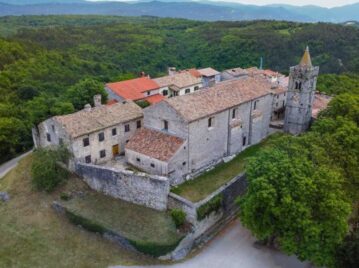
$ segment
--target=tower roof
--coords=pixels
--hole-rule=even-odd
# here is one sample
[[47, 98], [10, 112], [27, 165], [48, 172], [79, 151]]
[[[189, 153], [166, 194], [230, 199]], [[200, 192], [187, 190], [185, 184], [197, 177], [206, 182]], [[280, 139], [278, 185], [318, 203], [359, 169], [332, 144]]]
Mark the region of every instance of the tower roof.
[[299, 65], [304, 66], [312, 67], [311, 57], [309, 51], [309, 47], [307, 46], [305, 51], [303, 55]]

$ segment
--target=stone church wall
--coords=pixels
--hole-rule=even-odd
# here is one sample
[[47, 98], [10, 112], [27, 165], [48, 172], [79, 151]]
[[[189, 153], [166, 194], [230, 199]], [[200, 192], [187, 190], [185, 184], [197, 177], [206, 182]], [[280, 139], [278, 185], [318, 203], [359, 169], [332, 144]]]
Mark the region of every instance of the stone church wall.
[[92, 164], [76, 163], [76, 173], [81, 176], [88, 185], [94, 190], [102, 192], [107, 195], [133, 203], [141, 205], [158, 210], [166, 210], [170, 185], [167, 178], [158, 176], [150, 175], [124, 170], [118, 170], [111, 168], [93, 165]]

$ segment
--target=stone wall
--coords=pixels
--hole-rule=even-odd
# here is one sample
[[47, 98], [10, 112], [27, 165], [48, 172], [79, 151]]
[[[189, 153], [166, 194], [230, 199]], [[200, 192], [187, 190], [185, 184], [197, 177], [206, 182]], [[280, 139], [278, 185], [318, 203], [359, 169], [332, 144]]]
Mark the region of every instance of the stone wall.
[[169, 191], [169, 182], [167, 178], [124, 170], [118, 170], [111, 168], [93, 165], [92, 164], [76, 163], [76, 173], [81, 176], [88, 185], [93, 189], [104, 193], [104, 194], [130, 202], [141, 205], [158, 210], [166, 210]]

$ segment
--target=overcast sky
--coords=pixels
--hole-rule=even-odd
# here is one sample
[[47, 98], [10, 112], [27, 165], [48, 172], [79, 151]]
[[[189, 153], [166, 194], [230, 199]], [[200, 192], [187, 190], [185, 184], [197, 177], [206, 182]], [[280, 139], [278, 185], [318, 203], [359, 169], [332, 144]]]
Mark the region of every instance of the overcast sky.
[[[349, 4], [351, 4], [359, 2], [359, 0], [299, 0], [248, 0], [212, 0], [215, 1], [238, 2], [239, 3], [258, 5], [264, 5], [276, 3], [281, 3], [295, 5], [316, 5], [326, 7], [330, 7], [341, 6]], [[91, 1], [126, 1], [126, 0], [88, 0]], [[173, 0], [176, 1], [181, 1], [179, 0]], [[131, 1], [132, 0], [128, 0], [127, 1]]]

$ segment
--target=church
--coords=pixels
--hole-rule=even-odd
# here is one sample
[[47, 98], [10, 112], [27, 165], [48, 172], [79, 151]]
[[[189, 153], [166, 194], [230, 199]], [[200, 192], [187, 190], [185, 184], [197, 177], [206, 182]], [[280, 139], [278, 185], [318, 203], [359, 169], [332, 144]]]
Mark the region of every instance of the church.
[[125, 155], [128, 163], [148, 173], [169, 177], [171, 185], [178, 185], [185, 181], [188, 175], [210, 167], [227, 157], [237, 154], [250, 146], [258, 143], [276, 130], [271, 123], [279, 118], [273, 118], [273, 111], [278, 110], [278, 98], [285, 96], [280, 108], [285, 111], [284, 120], [284, 131], [292, 134], [297, 135], [307, 130], [312, 119], [312, 108], [315, 96], [316, 85], [319, 68], [312, 65], [308, 46], [298, 66], [291, 67], [287, 89], [279, 83], [263, 76], [261, 72], [257, 72], [243, 76], [239, 79], [231, 79], [215, 84], [211, 87], [191, 94], [166, 99], [145, 109], [143, 118], [144, 128], [138, 130], [125, 146]]

